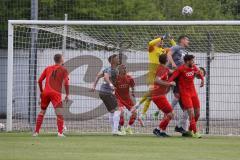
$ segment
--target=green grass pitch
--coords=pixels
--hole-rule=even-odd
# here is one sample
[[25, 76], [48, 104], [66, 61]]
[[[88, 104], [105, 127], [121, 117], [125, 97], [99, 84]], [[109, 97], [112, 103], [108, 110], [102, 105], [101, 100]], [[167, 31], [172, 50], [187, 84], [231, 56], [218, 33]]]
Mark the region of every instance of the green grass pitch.
[[44, 134], [38, 137], [31, 137], [31, 133], [0, 133], [0, 160], [126, 160], [154, 160], [158, 159], [165, 160], [240, 160], [240, 137], [224, 137], [208, 136], [201, 139], [185, 138], [177, 136], [166, 138], [160, 138], [150, 135], [143, 135], [127, 136], [123, 137], [107, 135], [69, 135], [64, 138], [59, 138], [52, 134]]

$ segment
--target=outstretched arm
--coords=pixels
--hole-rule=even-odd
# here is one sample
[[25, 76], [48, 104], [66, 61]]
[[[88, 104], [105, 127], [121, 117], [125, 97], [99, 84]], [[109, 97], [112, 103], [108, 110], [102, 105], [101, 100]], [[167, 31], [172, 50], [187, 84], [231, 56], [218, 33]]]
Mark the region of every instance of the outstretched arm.
[[177, 68], [177, 66], [174, 61], [172, 56], [173, 54], [173, 53], [172, 49], [170, 49], [167, 54], [168, 58], [169, 61], [173, 68]]
[[178, 69], [174, 71], [172, 75], [169, 79], [168, 81], [171, 82], [175, 80], [180, 74], [180, 73], [179, 69]]

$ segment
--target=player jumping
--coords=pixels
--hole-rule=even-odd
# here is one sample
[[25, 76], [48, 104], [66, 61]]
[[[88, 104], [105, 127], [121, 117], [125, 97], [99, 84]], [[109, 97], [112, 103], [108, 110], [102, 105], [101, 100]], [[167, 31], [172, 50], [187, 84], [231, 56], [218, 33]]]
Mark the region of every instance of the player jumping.
[[[183, 58], [187, 53], [186, 49], [189, 45], [189, 41], [190, 43], [188, 36], [184, 35], [183, 35], [178, 38], [178, 44], [175, 46], [171, 47], [169, 52], [168, 54], [168, 58], [170, 63], [169, 68], [176, 69], [180, 66], [184, 64], [184, 62]], [[177, 132], [184, 133], [187, 129], [187, 124], [188, 116], [187, 112], [184, 112], [183, 110], [183, 114], [178, 124], [176, 125], [175, 130]], [[179, 101], [179, 97], [180, 99], [179, 92], [178, 81], [176, 78], [176, 85], [173, 89], [174, 97], [171, 104], [174, 109]], [[181, 107], [182, 109], [182, 107], [181, 103], [179, 103]]]
[[[204, 80], [203, 76], [201, 72], [196, 66], [194, 63], [194, 56], [192, 55], [188, 55], [188, 54], [184, 56], [184, 64], [178, 67], [178, 69], [174, 71], [172, 76], [170, 77], [169, 82], [171, 82], [177, 78], [178, 78], [178, 83], [180, 98], [182, 105], [184, 111], [187, 111], [190, 123], [189, 127], [189, 131], [190, 131], [192, 136], [196, 138], [201, 138], [201, 135], [197, 132], [197, 128], [196, 124], [199, 118], [200, 114], [200, 103], [197, 92], [196, 91], [194, 83], [194, 78], [196, 74], [201, 79], [201, 83], [200, 87], [204, 87]], [[188, 135], [190, 134], [185, 134]]]
[[[61, 54], [56, 54], [54, 57], [55, 65], [50, 66], [46, 68], [45, 68], [38, 81], [40, 91], [41, 105], [41, 110], [39, 113], [37, 117], [35, 131], [33, 135], [34, 136], [38, 136], [44, 117], [47, 108], [50, 102], [53, 104], [57, 118], [58, 136], [60, 137], [64, 137], [63, 130], [64, 123], [64, 119], [62, 113], [63, 113], [62, 109], [62, 101], [61, 94], [63, 81], [65, 87], [66, 95], [65, 100], [67, 101], [68, 100], [69, 92], [69, 81], [67, 68], [63, 67], [64, 60]], [[43, 88], [42, 83], [45, 78], [46, 80], [44, 90]]]
[[158, 109], [162, 111], [164, 114], [165, 115], [161, 122], [160, 121], [159, 127], [154, 129], [153, 132], [156, 136], [167, 137], [169, 137], [170, 136], [166, 134], [166, 129], [170, 121], [173, 117], [174, 116], [173, 111], [173, 109], [169, 103], [166, 97], [167, 92], [168, 93], [170, 86], [174, 86], [175, 84], [175, 82], [171, 81], [172, 82], [168, 82], [168, 77], [170, 70], [166, 67], [167, 59], [167, 55], [165, 54], [161, 54], [159, 58], [160, 65], [158, 67], [156, 73], [154, 84], [152, 88], [151, 89], [151, 98], [153, 102], [157, 105]]
[[[159, 63], [159, 56], [164, 53], [168, 52], [169, 49], [167, 48], [163, 48], [163, 40], [167, 38], [170, 38], [170, 42], [173, 47], [174, 45], [175, 47], [176, 43], [171, 36], [167, 33], [162, 37], [160, 37], [153, 40], [149, 42], [148, 47], [149, 55], [148, 53], [149, 61], [149, 70], [147, 79], [147, 83], [149, 86], [153, 85], [155, 79], [156, 71], [158, 67]], [[146, 113], [149, 108], [151, 101], [151, 97], [150, 92], [147, 92], [136, 105], [138, 106], [144, 102], [144, 107], [142, 111], [141, 117], [144, 119], [146, 115]]]

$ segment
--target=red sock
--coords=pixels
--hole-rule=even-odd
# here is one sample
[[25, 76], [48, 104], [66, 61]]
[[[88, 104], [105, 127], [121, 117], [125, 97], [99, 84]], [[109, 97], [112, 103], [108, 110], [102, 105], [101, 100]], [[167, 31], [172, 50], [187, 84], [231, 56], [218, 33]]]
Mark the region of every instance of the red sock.
[[159, 126], [161, 128], [159, 129], [166, 130], [167, 127], [171, 119], [169, 116], [165, 116], [164, 119], [163, 118]]
[[62, 115], [57, 115], [57, 121], [58, 133], [62, 134], [63, 132], [64, 119]]
[[189, 130], [194, 132], [195, 134], [197, 131], [196, 122], [194, 117], [193, 116], [190, 120], [190, 123]]
[[122, 126], [124, 125], [124, 116], [122, 114], [120, 117], [119, 125]]
[[130, 126], [134, 124], [136, 117], [135, 115], [131, 115], [129, 122], [129, 124]]
[[43, 114], [39, 113], [37, 118], [36, 123], [35, 132], [38, 133], [39, 133], [43, 120], [44, 116]]

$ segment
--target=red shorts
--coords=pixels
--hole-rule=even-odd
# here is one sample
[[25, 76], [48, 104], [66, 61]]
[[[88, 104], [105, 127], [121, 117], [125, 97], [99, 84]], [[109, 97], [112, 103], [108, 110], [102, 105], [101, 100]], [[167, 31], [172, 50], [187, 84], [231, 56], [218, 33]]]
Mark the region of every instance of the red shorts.
[[156, 104], [159, 109], [160, 110], [166, 114], [167, 114], [173, 111], [173, 109], [169, 102], [168, 101], [166, 97], [167, 96], [154, 96], [153, 98], [152, 96], [152, 101]]
[[61, 93], [51, 92], [44, 92], [46, 91], [42, 92], [41, 97], [41, 108], [42, 110], [46, 110], [50, 102], [52, 103], [54, 108], [63, 107], [60, 105], [62, 102]]
[[183, 109], [196, 108], [194, 109], [200, 108], [200, 102], [197, 94], [194, 94], [192, 95], [188, 93], [180, 93], [180, 100], [183, 106]]
[[125, 106], [129, 111], [130, 111], [134, 105], [134, 104], [131, 98], [125, 99], [123, 99], [117, 98], [118, 105], [120, 110], [123, 110]]

